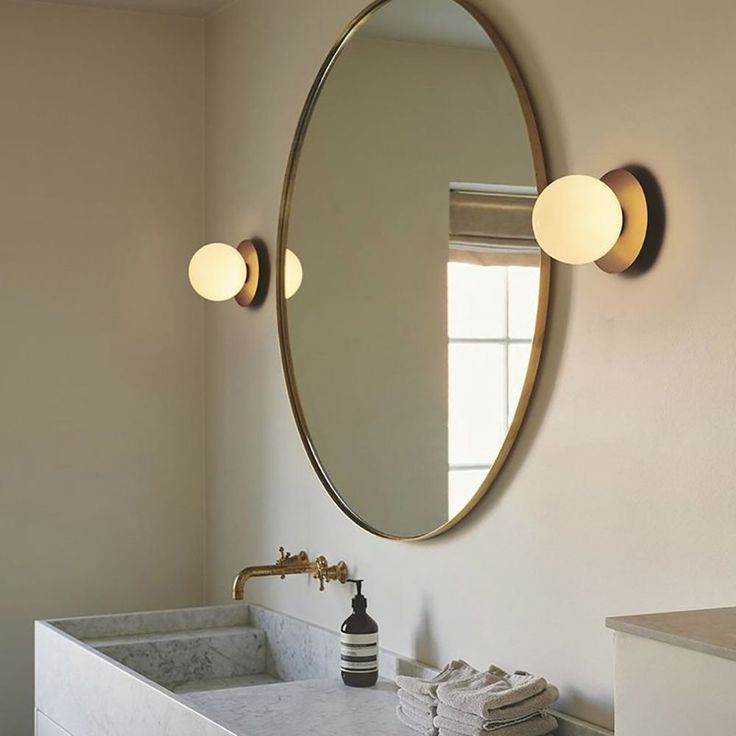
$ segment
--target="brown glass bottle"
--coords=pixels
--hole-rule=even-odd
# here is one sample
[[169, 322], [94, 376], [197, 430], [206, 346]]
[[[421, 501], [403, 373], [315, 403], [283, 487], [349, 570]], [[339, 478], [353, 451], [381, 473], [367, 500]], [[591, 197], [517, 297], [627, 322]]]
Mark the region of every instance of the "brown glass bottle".
[[357, 592], [352, 601], [353, 612], [343, 623], [341, 629], [341, 676], [345, 685], [353, 687], [369, 687], [376, 684], [378, 677], [378, 627], [375, 621], [366, 613], [367, 601], [362, 594], [362, 580], [349, 580], [357, 585]]

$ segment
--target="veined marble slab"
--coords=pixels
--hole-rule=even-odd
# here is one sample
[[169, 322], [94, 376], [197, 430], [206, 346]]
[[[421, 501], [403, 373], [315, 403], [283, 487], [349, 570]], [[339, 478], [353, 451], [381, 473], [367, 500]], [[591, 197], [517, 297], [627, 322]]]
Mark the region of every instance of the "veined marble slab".
[[[416, 736], [395, 718], [396, 690], [392, 680], [398, 673], [430, 678], [437, 670], [382, 649], [378, 661], [382, 679], [375, 688], [346, 688], [339, 679], [339, 633], [261, 607], [239, 604], [222, 606], [49, 621], [36, 623], [36, 705], [41, 723], [49, 721], [72, 736], [278, 736], [305, 731], [314, 736]], [[560, 722], [559, 736], [611, 736], [609, 732], [554, 713]]]
[[265, 672], [260, 673], [226, 678], [216, 678], [204, 680], [193, 680], [177, 684], [170, 689], [177, 694], [198, 693], [202, 693], [210, 691], [249, 687], [259, 685], [273, 684], [283, 682], [272, 675]]
[[71, 736], [235, 736], [228, 728], [214, 722], [165, 689], [48, 623], [37, 621], [35, 629], [35, 703], [40, 722], [50, 721]]
[[248, 605], [224, 605], [119, 614], [113, 614], [52, 620], [47, 622], [73, 637], [84, 641], [121, 636], [129, 636], [153, 633], [178, 632], [197, 629], [250, 625], [250, 611]]
[[131, 669], [169, 689], [174, 689], [181, 683], [216, 679], [233, 678], [264, 673], [266, 664], [266, 647], [265, 634], [262, 630], [249, 626], [229, 626], [209, 629], [193, 629], [184, 631], [87, 640], [89, 645]]
[[[322, 679], [332, 679], [339, 673], [340, 651], [340, 639], [338, 633], [259, 606], [250, 605], [250, 624], [265, 632], [267, 644], [266, 651], [266, 671], [283, 681]], [[433, 677], [438, 670], [383, 649], [379, 649], [379, 671], [382, 676], [393, 679], [398, 673], [421, 677]]]
[[393, 682], [382, 680], [374, 688], [352, 688], [344, 686], [341, 680], [333, 678], [284, 683], [280, 685], [243, 688], [235, 691], [217, 691], [187, 696], [187, 700], [201, 712], [240, 736], [285, 736], [289, 734], [311, 734], [315, 736], [410, 736], [415, 733], [401, 724], [395, 714], [397, 702], [396, 687]]

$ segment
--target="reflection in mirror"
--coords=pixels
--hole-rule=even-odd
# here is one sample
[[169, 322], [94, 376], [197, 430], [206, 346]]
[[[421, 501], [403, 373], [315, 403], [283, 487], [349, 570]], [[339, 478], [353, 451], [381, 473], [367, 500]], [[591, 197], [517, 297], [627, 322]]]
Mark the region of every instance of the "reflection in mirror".
[[448, 519], [460, 513], [482, 484], [504, 443], [519, 402], [534, 339], [540, 277], [540, 252], [529, 229], [536, 190], [532, 187], [512, 187], [459, 185], [450, 194], [450, 240], [448, 267]]
[[529, 396], [539, 356], [546, 303], [546, 260], [531, 235], [531, 211], [536, 193], [537, 172], [521, 104], [503, 58], [482, 26], [455, 0], [388, 0], [370, 13], [345, 43], [319, 91], [290, 173], [280, 248], [292, 250], [301, 261], [304, 276], [298, 292], [279, 305], [282, 343], [291, 400], [311, 460], [333, 497], [352, 518], [378, 534], [412, 539], [437, 532], [467, 511], [488, 487], [513, 440]]

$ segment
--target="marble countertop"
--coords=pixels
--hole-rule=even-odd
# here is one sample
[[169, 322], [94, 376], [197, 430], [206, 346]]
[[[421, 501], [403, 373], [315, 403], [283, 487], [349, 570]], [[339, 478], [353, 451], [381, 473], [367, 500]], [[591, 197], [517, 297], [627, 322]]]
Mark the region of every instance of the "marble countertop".
[[736, 661], [736, 607], [672, 612], [607, 618], [606, 624], [610, 629], [658, 641], [707, 654]]
[[[144, 733], [165, 736], [281, 736], [306, 733], [310, 736], [417, 736], [397, 719], [396, 675], [432, 677], [438, 670], [381, 648], [379, 654], [380, 682], [373, 688], [347, 688], [339, 678], [340, 636], [335, 632], [256, 605], [230, 605], [100, 616], [35, 622], [36, 710], [69, 733], [102, 736], [139, 736]], [[554, 712], [560, 723], [559, 736], [612, 736], [611, 733]]]
[[287, 734], [312, 734], [316, 736], [377, 736], [411, 736], [414, 732], [401, 724], [395, 713], [397, 701], [395, 684], [383, 679], [373, 688], [348, 688], [338, 679], [326, 680], [306, 680], [285, 683], [214, 690], [183, 695], [182, 699], [211, 720], [224, 726], [238, 736], [283, 736]]
[[71, 734], [93, 733], [97, 736], [137, 736], [156, 733], [165, 736], [280, 736], [305, 732], [311, 736], [417, 736], [397, 719], [396, 674], [428, 677], [437, 671], [383, 649], [379, 650], [379, 668], [383, 676], [374, 688], [345, 687], [339, 675], [340, 637], [337, 633], [258, 606], [229, 605], [160, 612], [148, 612], [36, 622], [36, 709]]

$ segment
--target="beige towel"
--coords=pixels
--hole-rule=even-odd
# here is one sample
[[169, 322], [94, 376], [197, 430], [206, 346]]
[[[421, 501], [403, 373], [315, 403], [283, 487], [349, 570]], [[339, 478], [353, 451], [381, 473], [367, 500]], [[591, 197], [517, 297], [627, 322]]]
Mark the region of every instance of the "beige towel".
[[428, 696], [417, 696], [403, 690], [399, 689], [397, 693], [400, 704], [405, 708], [422, 714], [426, 717], [433, 718], [436, 714], [438, 701]]
[[[558, 725], [556, 719], [546, 714], [541, 714], [513, 725], [499, 727], [491, 732], [493, 736], [544, 736], [554, 731]], [[439, 736], [488, 736], [488, 731], [479, 730], [460, 722], [450, 720], [438, 715], [434, 720], [434, 724], [439, 730]]]
[[488, 712], [488, 718], [484, 718], [475, 714], [459, 710], [440, 701], [437, 707], [437, 714], [451, 720], [459, 721], [471, 726], [478, 730], [492, 731], [500, 725], [509, 725], [529, 718], [538, 714], [557, 700], [559, 693], [556, 687], [549, 685], [544, 691], [517, 704], [493, 710]]
[[417, 696], [425, 696], [436, 697], [437, 689], [440, 684], [471, 677], [479, 672], [462, 660], [456, 660], [449, 663], [439, 674], [432, 678], [426, 679], [401, 675], [396, 676], [395, 681], [398, 687]]
[[517, 704], [543, 692], [548, 686], [544, 678], [524, 672], [501, 676], [493, 672], [478, 674], [470, 678], [442, 683], [437, 687], [437, 696], [440, 701], [458, 710], [477, 715], [485, 719], [491, 719], [495, 710]]
[[417, 720], [405, 711], [402, 705], [398, 705], [396, 711], [398, 719], [406, 726], [424, 736], [438, 736], [438, 731], [430, 719], [422, 720]]
[[425, 724], [429, 726], [433, 725], [433, 719], [436, 715], [436, 711], [434, 708], [430, 709], [417, 709], [405, 703], [399, 703], [400, 706], [405, 715], [409, 716], [413, 720], [419, 723]]

